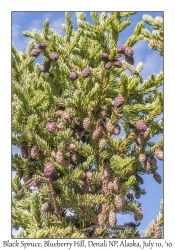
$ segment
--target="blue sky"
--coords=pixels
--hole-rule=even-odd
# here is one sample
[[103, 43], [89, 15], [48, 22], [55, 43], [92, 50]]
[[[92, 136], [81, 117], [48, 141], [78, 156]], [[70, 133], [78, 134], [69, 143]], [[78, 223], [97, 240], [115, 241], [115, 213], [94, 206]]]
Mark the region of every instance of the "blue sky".
[[[62, 29], [62, 23], [65, 23], [65, 12], [12, 12], [12, 41], [15, 45], [18, 51], [25, 51], [30, 40], [30, 39], [23, 36], [22, 32], [26, 30], [33, 31], [31, 30], [36, 29], [42, 32], [42, 25], [46, 18], [50, 18], [50, 27], [56, 30], [60, 35], [64, 36], [64, 32]], [[156, 216], [160, 209], [160, 202], [163, 197], [163, 184], [158, 184], [152, 177], [152, 175], [146, 175], [142, 178], [144, 179], [144, 184], [140, 185], [147, 190], [147, 194], [142, 196], [138, 201], [142, 203], [142, 208], [144, 216], [143, 220], [141, 222], [140, 230], [144, 230], [152, 220], [156, 220]], [[140, 41], [133, 47], [134, 51], [134, 58], [135, 62], [134, 66], [136, 67], [139, 62], [143, 62], [144, 67], [140, 75], [145, 79], [151, 74], [157, 74], [163, 70], [163, 58], [159, 56], [157, 51], [151, 50], [148, 47], [148, 43], [144, 41]], [[142, 20], [142, 16], [145, 14], [150, 14], [153, 18], [157, 16], [163, 17], [163, 12], [139, 12], [135, 15], [131, 16], [132, 23], [119, 37], [119, 41], [118, 45], [122, 45], [127, 39], [127, 37], [133, 34], [133, 30], [137, 23]], [[123, 222], [127, 222], [134, 221], [134, 216], [129, 214], [123, 215], [117, 215], [118, 224], [123, 224]], [[163, 180], [163, 163], [158, 160], [158, 172]], [[75, 12], [71, 12], [72, 20], [73, 18], [74, 28], [77, 29], [76, 17]], [[90, 13], [86, 11], [87, 21], [92, 23]], [[12, 150], [13, 154], [21, 152], [13, 145]], [[37, 60], [39, 63], [41, 60], [41, 56]], [[158, 136], [154, 138], [157, 140]]]

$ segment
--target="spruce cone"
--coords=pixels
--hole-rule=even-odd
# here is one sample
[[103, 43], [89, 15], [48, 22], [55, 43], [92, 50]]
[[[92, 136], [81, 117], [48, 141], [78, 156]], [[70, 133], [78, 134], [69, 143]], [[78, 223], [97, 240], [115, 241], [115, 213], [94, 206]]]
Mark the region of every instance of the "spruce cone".
[[90, 180], [93, 178], [93, 174], [91, 170], [88, 170], [86, 173], [86, 178]]
[[138, 199], [141, 197], [141, 191], [139, 187], [135, 189], [135, 198]]
[[124, 103], [124, 97], [122, 96], [118, 96], [116, 99], [115, 97], [114, 104], [117, 108], [121, 107]]
[[31, 50], [30, 55], [30, 57], [34, 57], [37, 58], [40, 54], [40, 50], [36, 48], [33, 48], [35, 49]]
[[152, 167], [149, 161], [147, 159], [144, 165], [145, 172], [149, 172], [150, 171]]
[[57, 53], [56, 52], [52, 52], [50, 55], [50, 60], [53, 62], [57, 61], [59, 57]]
[[51, 67], [51, 63], [49, 59], [48, 61], [47, 61], [42, 65], [41, 72], [45, 72], [44, 73], [49, 71], [50, 67]]
[[109, 59], [109, 55], [107, 53], [103, 53], [100, 57], [102, 61], [103, 61], [107, 62]]
[[131, 75], [135, 75], [139, 76], [139, 72], [135, 70], [134, 69], [131, 73]]
[[62, 153], [59, 151], [57, 151], [57, 153], [55, 155], [56, 162], [62, 165], [63, 165], [64, 157], [63, 153]]
[[136, 221], [144, 219], [143, 218], [143, 214], [141, 209], [139, 207], [135, 212], [134, 216], [135, 220]]
[[154, 229], [154, 238], [162, 238], [162, 231], [157, 221], [155, 221], [153, 229]]
[[139, 156], [139, 160], [142, 164], [143, 163], [145, 162], [147, 158], [145, 154], [140, 154]]
[[55, 133], [56, 135], [56, 123], [54, 121], [50, 120], [49, 120], [46, 125], [46, 128], [48, 132], [54, 135]]
[[114, 204], [117, 210], [118, 211], [122, 211], [123, 205], [123, 201], [121, 197], [117, 195], [114, 201]]
[[89, 131], [90, 130], [91, 122], [89, 118], [85, 118], [83, 121], [83, 128], [86, 130], [84, 131]]
[[83, 182], [82, 189], [83, 193], [92, 193], [93, 191], [90, 185], [88, 184], [90, 183]]
[[32, 158], [36, 159], [40, 157], [40, 153], [39, 148], [37, 145], [34, 145], [31, 150], [31, 154], [30, 154]]
[[42, 207], [41, 210], [41, 212], [48, 212], [50, 210], [51, 206], [52, 205], [48, 202], [45, 202]]
[[134, 52], [132, 48], [128, 46], [126, 47], [125, 48], [125, 55], [130, 58], [133, 57]]
[[45, 176], [49, 177], [50, 176], [51, 176], [53, 172], [55, 167], [54, 166], [52, 162], [47, 162], [44, 167], [44, 172]]
[[105, 140], [104, 138], [100, 140], [99, 143], [99, 147], [101, 150], [105, 149], [105, 148], [107, 144], [106, 138]]
[[68, 167], [70, 165], [70, 161], [69, 157], [64, 157], [62, 165], [65, 167]]
[[108, 70], [112, 67], [112, 63], [108, 61], [109, 62], [105, 62], [104, 64], [104, 68], [107, 70]]
[[115, 178], [113, 182], [114, 190], [117, 192], [119, 192], [121, 187], [121, 183], [118, 178]]
[[28, 147], [27, 143], [24, 142], [23, 144], [22, 142], [21, 149], [22, 158], [27, 159], [28, 157]]
[[144, 138], [150, 137], [149, 136], [151, 132], [151, 128], [149, 127], [147, 127], [144, 133]]
[[152, 167], [155, 167], [157, 165], [157, 161], [156, 158], [152, 157], [149, 159], [149, 161]]
[[74, 81], [78, 78], [78, 74], [75, 72], [70, 72], [69, 76], [70, 80]]
[[92, 135], [92, 140], [96, 140], [100, 138], [102, 129], [100, 128], [102, 127], [99, 127], [95, 129]]
[[89, 77], [91, 74], [91, 70], [88, 68], [84, 68], [82, 71], [82, 77], [85, 78]]
[[162, 180], [160, 175], [156, 172], [155, 172], [153, 176], [153, 177], [156, 181], [157, 182], [160, 184], [162, 183]]
[[68, 114], [65, 110], [62, 114], [62, 118], [64, 123], [69, 124], [71, 123], [71, 121], [69, 113]]
[[38, 45], [38, 49], [41, 50], [45, 50], [47, 46], [46, 46], [45, 42], [40, 42]]
[[59, 123], [57, 127], [59, 131], [65, 131], [66, 129], [66, 128], [63, 123], [60, 123], [60, 125]]
[[105, 197], [107, 195], [109, 190], [108, 189], [108, 182], [107, 178], [104, 178], [102, 181], [102, 193]]
[[141, 133], [139, 133], [137, 137], [137, 145], [141, 146], [143, 144], [144, 140], [144, 135]]
[[98, 223], [100, 227], [102, 227], [104, 223], [105, 218], [103, 214], [98, 214]]
[[116, 135], [120, 134], [121, 130], [121, 128], [118, 124], [114, 127], [113, 131], [115, 135]]
[[136, 176], [136, 181], [141, 184], [144, 184], [144, 182], [141, 176], [137, 175]]
[[75, 145], [71, 143], [72, 144], [68, 144], [66, 147], [67, 152], [68, 151], [72, 151], [76, 149], [76, 145]]
[[20, 177], [20, 180], [23, 176], [23, 171], [22, 170], [19, 170], [15, 173], [17, 174], [15, 175]]
[[32, 144], [28, 144], [28, 155], [31, 156], [31, 150], [33, 146]]
[[122, 45], [117, 47], [117, 52], [120, 54], [124, 54], [125, 52], [125, 47]]
[[163, 160], [163, 151], [159, 149], [155, 149], [155, 154], [156, 156], [159, 160]]
[[137, 121], [135, 127], [136, 125], [137, 130], [141, 132], [146, 131], [147, 126], [146, 126], [144, 122], [140, 120]]
[[122, 66], [122, 62], [120, 60], [116, 59], [114, 59], [113, 63], [114, 67], [119, 68], [123, 67]]
[[132, 57], [127, 57], [125, 54], [125, 61], [131, 65], [134, 65], [134, 58]]
[[56, 115], [61, 116], [62, 115], [64, 111], [62, 110], [58, 110], [54, 113], [56, 113]]
[[74, 117], [73, 120], [75, 125], [79, 125], [77, 126], [81, 125], [81, 119], [78, 117]]
[[106, 163], [104, 166], [104, 174], [105, 178], [108, 177], [110, 177], [112, 173], [112, 169], [109, 163]]
[[116, 226], [116, 214], [112, 209], [109, 214], [109, 224], [111, 228], [112, 226], [112, 228]]
[[114, 127], [110, 121], [108, 121], [108, 123], [106, 125], [106, 129], [108, 133], [112, 132], [114, 128]]
[[131, 191], [128, 191], [126, 194], [126, 195], [129, 200], [133, 200], [134, 199], [133, 194]]
[[103, 120], [104, 119], [106, 118], [107, 114], [105, 110], [100, 110], [98, 114], [98, 117]]
[[71, 159], [73, 163], [77, 162], [78, 160], [78, 154], [76, 152], [72, 152], [71, 155]]

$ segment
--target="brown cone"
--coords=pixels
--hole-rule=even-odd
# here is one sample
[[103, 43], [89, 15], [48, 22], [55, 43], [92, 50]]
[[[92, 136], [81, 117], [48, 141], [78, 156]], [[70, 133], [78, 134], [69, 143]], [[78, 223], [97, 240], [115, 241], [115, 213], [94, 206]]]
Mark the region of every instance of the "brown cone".
[[149, 159], [149, 161], [152, 167], [155, 167], [157, 165], [157, 161], [156, 158], [152, 157]]
[[163, 151], [159, 149], [155, 149], [155, 154], [156, 156], [159, 160], [163, 160]]
[[136, 189], [135, 190], [135, 198], [138, 199], [141, 197], [141, 191], [139, 187]]
[[63, 153], [62, 153], [59, 151], [57, 151], [55, 155], [56, 162], [62, 165], [63, 163], [64, 158]]
[[115, 178], [113, 182], [114, 190], [117, 192], [119, 192], [121, 187], [121, 183], [118, 178]]
[[147, 158], [146, 158], [145, 154], [140, 154], [139, 156], [139, 160], [142, 164], [143, 163], [145, 162]]
[[89, 118], [85, 118], [83, 121], [83, 128], [86, 130], [84, 131], [89, 131], [90, 129], [91, 123]]
[[96, 140], [100, 138], [102, 129], [100, 128], [102, 127], [99, 127], [95, 129], [92, 135], [92, 140]]
[[101, 150], [105, 149], [105, 148], [107, 144], [106, 138], [105, 140], [104, 138], [100, 140], [99, 143], [99, 147]]
[[62, 115], [64, 111], [62, 110], [58, 110], [55, 112], [57, 116], [61, 116]]
[[144, 140], [144, 135], [141, 133], [139, 133], [137, 137], [137, 145], [140, 146], [143, 144]]
[[155, 221], [153, 229], [154, 231], [154, 237], [157, 238], [162, 238], [162, 231], [157, 221]]
[[65, 131], [66, 129], [66, 127], [62, 124], [64, 123], [60, 123], [60, 125], [59, 123], [57, 127], [59, 131]]
[[145, 172], [149, 172], [150, 171], [152, 167], [149, 161], [147, 160], [144, 165], [144, 168]]
[[123, 205], [123, 201], [121, 197], [117, 195], [114, 201], [114, 204], [117, 210], [118, 211], [122, 211]]
[[81, 125], [81, 119], [78, 117], [74, 117], [73, 120], [75, 125], [79, 125], [77, 126]]
[[113, 182], [108, 182], [108, 189], [111, 193], [114, 187]]
[[112, 209], [109, 214], [109, 226], [111, 227], [115, 227], [116, 225], [116, 214]]
[[143, 214], [141, 209], [139, 207], [135, 212], [134, 216], [135, 220], [136, 221], [144, 219], [143, 218]]
[[112, 173], [112, 169], [109, 163], [106, 163], [104, 167], [104, 176], [106, 177], [110, 177]]
[[36, 159], [40, 157], [40, 153], [39, 148], [37, 145], [33, 145], [32, 149], [31, 150], [31, 154], [30, 154], [32, 158]]
[[42, 207], [41, 210], [41, 212], [48, 212], [49, 211], [51, 207], [50, 203], [46, 202], [45, 202]]
[[137, 175], [136, 176], [136, 181], [141, 184], [145, 183], [144, 182], [141, 176]]
[[156, 172], [155, 172], [153, 176], [153, 177], [156, 181], [157, 182], [160, 184], [162, 183], [162, 180], [160, 175]]
[[107, 114], [105, 110], [100, 110], [98, 114], [98, 117], [103, 120], [104, 119], [106, 118]]
[[151, 128], [149, 127], [147, 127], [144, 133], [144, 138], [150, 137], [149, 136], [151, 132]]
[[64, 111], [62, 114], [62, 119], [65, 124], [70, 124], [71, 122], [71, 121], [69, 113]]
[[67, 145], [66, 148], [67, 151], [72, 151], [76, 149], [76, 145], [75, 145], [71, 143]]

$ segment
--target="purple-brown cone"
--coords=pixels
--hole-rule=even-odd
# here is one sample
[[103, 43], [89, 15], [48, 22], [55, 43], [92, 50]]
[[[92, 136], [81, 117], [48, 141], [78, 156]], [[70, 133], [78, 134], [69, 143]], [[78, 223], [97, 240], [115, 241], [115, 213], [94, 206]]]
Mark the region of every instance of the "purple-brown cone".
[[131, 72], [131, 75], [135, 75], [139, 76], [139, 72], [135, 70]]
[[134, 52], [132, 48], [130, 47], [126, 47], [125, 50], [125, 55], [128, 57], [133, 57]]
[[51, 120], [47, 122], [46, 127], [47, 131], [52, 134], [55, 134], [56, 130], [56, 123], [53, 121]]
[[78, 74], [75, 72], [70, 72], [69, 76], [70, 80], [74, 81], [78, 78]]
[[59, 57], [57, 53], [56, 52], [52, 52], [50, 55], [50, 60], [53, 62], [57, 61]]
[[106, 61], [105, 62], [109, 60], [109, 55], [107, 53], [103, 53], [100, 57], [102, 61]]
[[122, 45], [117, 47], [117, 52], [120, 54], [124, 54], [125, 52], [125, 47]]
[[46, 49], [47, 46], [46, 46], [45, 42], [40, 42], [38, 45], [38, 49], [42, 50]]
[[136, 122], [136, 126], [137, 130], [141, 131], [141, 132], [146, 130], [147, 127], [143, 121], [139, 120]]
[[49, 176], [47, 177], [51, 176], [54, 170], [54, 166], [52, 162], [47, 162], [44, 167], [44, 172], [45, 176]]
[[112, 67], [112, 63], [109, 61], [104, 63], [104, 67], [107, 71], [108, 70]]
[[37, 58], [39, 56], [40, 52], [40, 50], [36, 48], [35, 47], [32, 51], [31, 49], [30, 56], [30, 57], [34, 57]]
[[48, 72], [51, 66], [51, 63], [49, 59], [48, 61], [47, 61], [42, 65], [41, 72]]
[[122, 106], [124, 102], [124, 97], [122, 96], [117, 96], [119, 97], [115, 98], [114, 103], [114, 105], [118, 108]]
[[122, 62], [120, 60], [116, 59], [114, 59], [113, 63], [114, 67], [119, 68], [123, 67], [122, 66]]
[[90, 77], [91, 71], [89, 68], [84, 68], [82, 71], [82, 76], [83, 78], [87, 78], [89, 75]]

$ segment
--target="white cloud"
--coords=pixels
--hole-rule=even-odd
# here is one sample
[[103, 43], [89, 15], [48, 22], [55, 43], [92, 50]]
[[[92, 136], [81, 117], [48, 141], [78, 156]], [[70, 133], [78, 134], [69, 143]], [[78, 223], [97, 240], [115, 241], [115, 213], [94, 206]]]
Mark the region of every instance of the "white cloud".
[[65, 33], [63, 29], [62, 28], [62, 24], [66, 23], [65, 22], [65, 18], [60, 18], [56, 19], [50, 23], [50, 28], [54, 29], [57, 33], [58, 32], [59, 35], [63, 36]]

